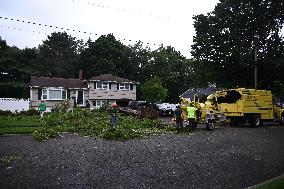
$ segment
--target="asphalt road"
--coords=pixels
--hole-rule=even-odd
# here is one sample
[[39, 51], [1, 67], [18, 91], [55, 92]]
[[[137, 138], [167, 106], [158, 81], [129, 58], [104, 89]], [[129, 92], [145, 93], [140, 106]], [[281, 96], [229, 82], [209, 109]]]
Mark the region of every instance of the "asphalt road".
[[[168, 134], [126, 141], [110, 141], [70, 134], [65, 134], [61, 137], [44, 142], [33, 141], [29, 135], [0, 136], [0, 158], [2, 158], [0, 165], [0, 188], [7, 188], [134, 188], [245, 188], [279, 175], [284, 174], [284, 127], [274, 126], [261, 128], [239, 127], [221, 127], [212, 132], [199, 128], [192, 135], [178, 134]], [[11, 156], [11, 162], [4, 164], [3, 158], [7, 160]]]

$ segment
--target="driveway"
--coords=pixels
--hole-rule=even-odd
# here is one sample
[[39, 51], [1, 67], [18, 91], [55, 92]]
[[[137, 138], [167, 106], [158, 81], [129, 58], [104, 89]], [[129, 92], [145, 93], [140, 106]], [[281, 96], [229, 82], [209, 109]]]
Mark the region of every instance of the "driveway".
[[6, 157], [13, 157], [14, 161], [6, 164], [0, 162], [0, 185], [5, 188], [245, 188], [261, 182], [270, 178], [284, 174], [284, 127], [274, 126], [261, 128], [237, 127], [224, 127], [218, 128], [212, 132], [199, 128], [192, 135], [178, 134], [168, 134], [126, 141], [109, 141], [92, 137], [86, 137], [70, 134], [65, 134], [61, 137], [44, 142], [33, 141], [29, 135], [0, 136], [0, 158]]

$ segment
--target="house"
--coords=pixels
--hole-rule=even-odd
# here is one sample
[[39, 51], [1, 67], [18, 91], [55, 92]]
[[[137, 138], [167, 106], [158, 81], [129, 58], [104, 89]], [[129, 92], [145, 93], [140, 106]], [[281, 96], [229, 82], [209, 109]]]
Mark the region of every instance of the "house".
[[99, 76], [93, 77], [88, 80], [89, 95], [89, 99], [92, 107], [97, 108], [95, 107], [100, 107], [103, 103], [108, 102], [115, 102], [120, 106], [127, 106], [129, 103], [129, 101], [136, 100], [136, 87], [138, 83], [137, 82], [126, 79], [111, 75], [112, 74], [105, 74]]
[[89, 102], [91, 109], [101, 107], [103, 103], [116, 103], [121, 106], [125, 106], [128, 105], [129, 101], [136, 100], [136, 88], [137, 82], [109, 74], [105, 74], [93, 77], [87, 80], [82, 80], [82, 74], [80, 71], [79, 79], [54, 78], [46, 77], [40, 77], [32, 76], [29, 86], [30, 88], [30, 107], [37, 108], [41, 100], [45, 100], [45, 104], [47, 105], [47, 109], [50, 111], [55, 105], [68, 99], [70, 102], [72, 107], [77, 106], [85, 107], [87, 105], [86, 102]]
[[194, 100], [194, 97], [196, 94], [201, 101], [206, 100], [206, 97], [211, 94], [217, 91], [218, 90], [222, 90], [215, 87], [217, 86], [209, 84], [208, 87], [200, 88], [193, 88], [189, 89], [179, 96], [187, 99], [190, 101]]

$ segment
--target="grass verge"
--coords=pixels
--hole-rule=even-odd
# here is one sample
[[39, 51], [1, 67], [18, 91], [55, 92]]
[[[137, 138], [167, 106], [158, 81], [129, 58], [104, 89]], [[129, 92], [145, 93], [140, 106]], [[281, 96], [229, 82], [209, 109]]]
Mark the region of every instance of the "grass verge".
[[265, 182], [249, 188], [252, 189], [283, 189], [284, 187], [284, 174], [283, 176], [277, 177], [272, 179]]
[[7, 134], [28, 134], [32, 133], [37, 130], [41, 129], [43, 127], [39, 127], [34, 126], [30, 127], [0, 127], [0, 135]]

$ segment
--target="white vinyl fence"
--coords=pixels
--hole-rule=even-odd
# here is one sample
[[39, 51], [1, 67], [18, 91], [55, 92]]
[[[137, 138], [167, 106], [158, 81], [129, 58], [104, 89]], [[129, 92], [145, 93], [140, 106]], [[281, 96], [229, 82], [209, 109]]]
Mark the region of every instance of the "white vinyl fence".
[[29, 110], [30, 100], [28, 99], [24, 99], [8, 98], [0, 98], [0, 110], [10, 110], [12, 112], [19, 111], [17, 112], [21, 111], [24, 111]]

